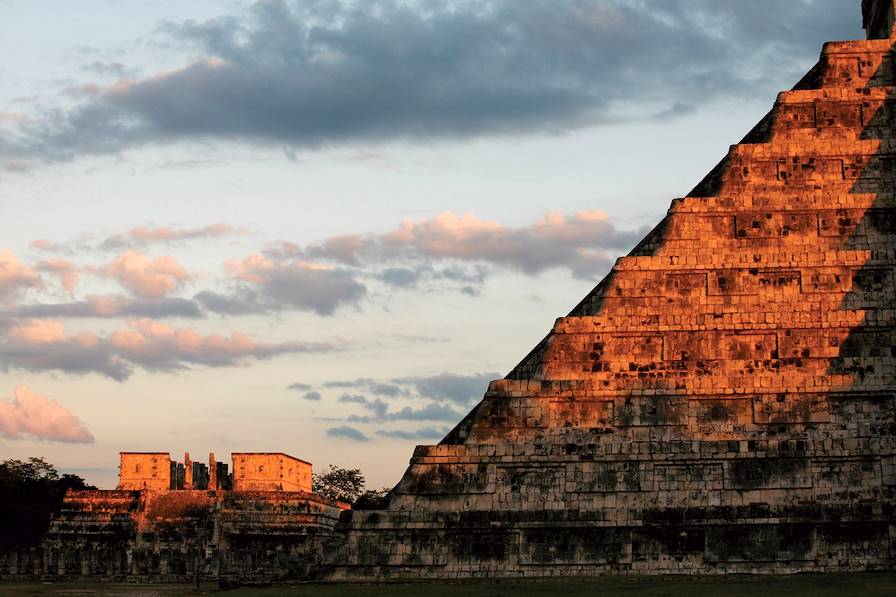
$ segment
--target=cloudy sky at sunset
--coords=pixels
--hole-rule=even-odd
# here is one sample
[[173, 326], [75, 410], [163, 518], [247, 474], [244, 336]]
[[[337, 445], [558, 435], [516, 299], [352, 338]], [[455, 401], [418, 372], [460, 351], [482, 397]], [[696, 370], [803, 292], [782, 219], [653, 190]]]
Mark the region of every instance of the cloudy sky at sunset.
[[374, 487], [396, 483], [417, 443], [435, 443], [481, 398], [489, 380], [505, 375], [663, 214], [672, 198], [683, 196], [816, 60], [824, 40], [863, 38], [858, 0], [518, 0], [469, 2], [324, 0], [243, 2], [225, 1], [0, 0], [0, 456], [12, 459], [38, 455], [103, 487], [115, 486], [118, 450], [158, 451], [228, 459], [230, 451], [283, 451], [315, 463], [362, 468]]

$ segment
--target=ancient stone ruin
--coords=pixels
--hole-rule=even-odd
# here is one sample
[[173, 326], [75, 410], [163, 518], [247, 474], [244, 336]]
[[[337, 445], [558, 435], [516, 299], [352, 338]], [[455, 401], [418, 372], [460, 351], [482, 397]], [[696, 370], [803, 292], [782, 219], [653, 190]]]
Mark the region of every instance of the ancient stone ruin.
[[346, 511], [337, 530], [345, 540], [324, 571], [330, 579], [400, 579], [588, 575], [610, 573], [774, 573], [891, 568], [896, 562], [896, 469], [894, 399], [896, 388], [895, 272], [896, 258], [896, 102], [894, 96], [893, 0], [867, 0], [861, 4], [869, 40], [826, 43], [819, 61], [791, 91], [781, 93], [771, 111], [686, 198], [675, 200], [664, 219], [536, 346], [505, 379], [492, 382], [482, 402], [437, 446], [419, 446], [384, 511]]
[[69, 491], [59, 515], [52, 520], [48, 533], [39, 547], [0, 555], [0, 578], [94, 578], [115, 580], [185, 582], [213, 579], [223, 582], [270, 581], [309, 577], [314, 566], [324, 560], [326, 545], [339, 516], [349, 506], [312, 493], [312, 464], [283, 453], [232, 453], [232, 472], [211, 453], [208, 465], [192, 461], [187, 453], [182, 464], [171, 460], [168, 452], [121, 452], [118, 489], [114, 490]]
[[233, 473], [228, 472], [228, 465], [215, 459], [214, 453], [209, 453], [209, 466], [191, 460], [189, 453], [185, 454], [183, 463], [172, 461], [168, 452], [120, 452], [118, 490], [147, 490], [152, 491], [185, 490], [285, 491], [297, 491], [312, 492], [312, 464], [281, 452], [232, 453]]
[[[400, 580], [591, 575], [610, 573], [772, 573], [888, 569], [896, 565], [896, 325], [896, 116], [893, 0], [862, 1], [867, 40], [827, 43], [816, 66], [791, 90], [780, 94], [773, 108], [687, 197], [675, 200], [662, 222], [567, 316], [558, 319], [546, 337], [503, 379], [491, 383], [484, 398], [439, 445], [417, 447], [406, 473], [380, 510], [348, 510], [284, 482], [279, 491], [241, 491], [240, 481], [270, 489], [271, 476], [257, 469], [247, 478], [234, 454], [234, 491], [224, 490], [214, 461], [202, 482], [203, 469], [158, 457], [129, 490], [72, 493], [40, 549], [0, 559], [1, 574], [183, 580], [197, 576], [240, 579]], [[262, 466], [283, 467], [283, 461], [267, 456]]]

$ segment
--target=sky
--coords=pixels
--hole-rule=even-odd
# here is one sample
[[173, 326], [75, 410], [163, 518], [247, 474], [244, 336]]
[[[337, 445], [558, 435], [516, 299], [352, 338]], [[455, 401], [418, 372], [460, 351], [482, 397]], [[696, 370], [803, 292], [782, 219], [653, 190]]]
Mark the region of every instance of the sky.
[[119, 451], [168, 451], [175, 457], [228, 459], [231, 451], [282, 451], [314, 463], [362, 469], [370, 487], [392, 486], [401, 477], [415, 445], [437, 443], [481, 398], [490, 380], [504, 376], [664, 214], [672, 199], [686, 195], [770, 108], [778, 91], [790, 88], [815, 63], [824, 41], [863, 38], [858, 0], [487, 0], [476, 2], [307, 0], [162, 2], [150, 0], [0, 1], [0, 458], [41, 457], [106, 489], [115, 487]]

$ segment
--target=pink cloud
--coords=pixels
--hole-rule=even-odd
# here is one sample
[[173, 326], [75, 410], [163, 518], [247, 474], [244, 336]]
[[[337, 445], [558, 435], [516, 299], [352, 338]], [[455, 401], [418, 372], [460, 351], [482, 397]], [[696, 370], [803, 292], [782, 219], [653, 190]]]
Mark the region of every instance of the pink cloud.
[[39, 289], [44, 287], [41, 277], [33, 268], [23, 265], [11, 251], [4, 249], [0, 249], [0, 303], [11, 304], [17, 296], [27, 289]]
[[111, 345], [123, 355], [134, 360], [154, 361], [163, 359], [172, 354], [195, 362], [235, 359], [256, 353], [263, 347], [255, 343], [246, 333], [234, 332], [227, 336], [215, 334], [204, 336], [192, 329], [176, 329], [163, 323], [147, 319], [142, 319], [129, 322], [130, 330], [115, 331], [109, 338]]
[[383, 234], [334, 236], [300, 250], [295, 246], [284, 243], [267, 252], [272, 259], [279, 259], [300, 253], [312, 258], [336, 261], [350, 265], [378, 262], [382, 263], [410, 258], [429, 260], [450, 259], [493, 264], [535, 274], [550, 268], [565, 267], [582, 276], [590, 276], [605, 270], [609, 264], [608, 254], [629, 248], [642, 236], [644, 231], [619, 231], [604, 211], [590, 210], [570, 215], [551, 211], [531, 224], [515, 227], [505, 226], [493, 221], [481, 219], [472, 214], [459, 215], [446, 211], [428, 220], [404, 220], [395, 230]]
[[59, 244], [49, 240], [45, 239], [38, 239], [29, 243], [29, 247], [35, 250], [49, 252], [53, 252], [57, 251], [61, 248]]
[[49, 399], [34, 392], [24, 385], [20, 385], [15, 388], [13, 398], [9, 400], [0, 400], [0, 434], [11, 439], [33, 438], [41, 440], [77, 443], [93, 443], [95, 438], [82, 421], [56, 400]]
[[191, 276], [187, 272], [173, 257], [167, 256], [151, 258], [146, 255], [136, 251], [126, 251], [115, 258], [112, 262], [100, 269], [102, 275], [115, 279], [124, 287], [129, 290], [135, 295], [144, 298], [159, 298], [165, 296], [175, 290], [183, 282], [190, 280]]
[[72, 262], [62, 259], [55, 259], [41, 262], [36, 265], [38, 271], [50, 273], [58, 277], [61, 287], [71, 294], [73, 292], [78, 281], [78, 267]]
[[268, 279], [275, 266], [273, 262], [262, 254], [255, 253], [248, 256], [241, 261], [237, 260], [230, 260], [225, 264], [228, 270], [237, 278], [243, 281], [255, 283], [261, 283]]
[[135, 227], [123, 233], [116, 234], [107, 238], [100, 246], [105, 249], [118, 249], [135, 246], [144, 246], [153, 243], [182, 241], [187, 240], [217, 238], [232, 236], [242, 236], [250, 233], [249, 229], [242, 227], [235, 227], [221, 223], [218, 223], [198, 228], [184, 228], [162, 227], [153, 228], [145, 227]]
[[0, 111], [0, 123], [13, 123], [20, 124], [28, 121], [30, 119], [26, 114], [17, 112]]
[[346, 304], [357, 304], [367, 293], [366, 287], [356, 279], [352, 272], [322, 264], [297, 259], [289, 261], [256, 253], [248, 256], [242, 260], [232, 260], [224, 264], [238, 282], [230, 294], [220, 294], [210, 291], [199, 292], [195, 297], [206, 309], [216, 312], [230, 314], [260, 313], [293, 309], [314, 311], [322, 315], [331, 315], [340, 306]]
[[64, 328], [61, 322], [53, 320], [29, 320], [14, 324], [8, 332], [8, 336], [12, 339], [18, 342], [31, 345], [52, 343], [61, 341], [66, 338]]
[[248, 359], [265, 359], [284, 354], [329, 352], [338, 348], [335, 342], [293, 342], [267, 343], [257, 342], [244, 332], [234, 331], [227, 335], [217, 334], [204, 335], [190, 328], [177, 328], [149, 319], [139, 319], [128, 322], [128, 327], [103, 336], [89, 332], [67, 334], [61, 322], [54, 320], [33, 319], [16, 323], [7, 330], [5, 341], [0, 341], [0, 370], [15, 368], [36, 371], [61, 371], [71, 373], [95, 372], [120, 381], [127, 379], [136, 367], [156, 371], [172, 371], [187, 368], [191, 365], [204, 365], [213, 367], [238, 365]]

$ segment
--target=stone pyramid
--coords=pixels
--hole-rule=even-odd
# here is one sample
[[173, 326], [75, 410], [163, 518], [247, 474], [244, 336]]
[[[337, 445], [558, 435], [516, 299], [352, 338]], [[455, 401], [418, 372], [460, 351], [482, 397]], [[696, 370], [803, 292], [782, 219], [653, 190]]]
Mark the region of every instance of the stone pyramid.
[[896, 465], [894, 405], [896, 350], [894, 266], [896, 262], [896, 186], [893, 0], [864, 0], [863, 9], [870, 40], [826, 43], [818, 63], [792, 90], [780, 93], [772, 110], [687, 197], [674, 200], [666, 216], [568, 316], [559, 318], [549, 333], [506, 378], [491, 383], [485, 397], [438, 446], [419, 446], [384, 510], [346, 512], [337, 530], [338, 541], [324, 575], [333, 579], [389, 579], [577, 575], [608, 573], [763, 573], [891, 568], [896, 562]]

